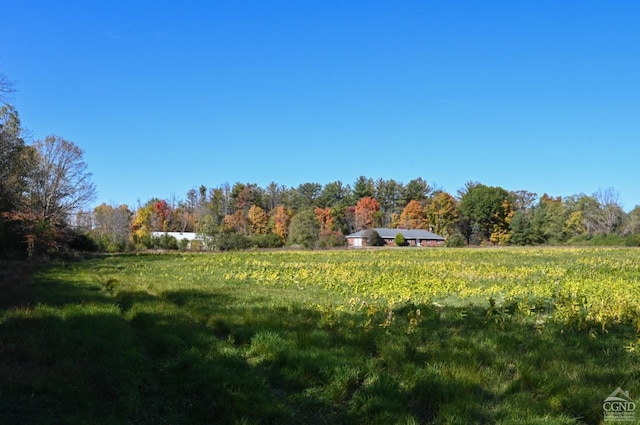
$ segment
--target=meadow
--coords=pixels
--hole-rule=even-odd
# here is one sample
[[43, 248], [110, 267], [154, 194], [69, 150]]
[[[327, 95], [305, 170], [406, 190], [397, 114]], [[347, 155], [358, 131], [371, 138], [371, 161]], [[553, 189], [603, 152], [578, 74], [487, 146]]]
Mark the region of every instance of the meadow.
[[543, 248], [433, 249], [406, 248], [368, 250], [145, 254], [103, 256], [77, 262], [38, 264], [0, 262], [0, 402], [0, 423], [28, 424], [603, 424], [603, 400], [620, 386], [635, 400], [640, 394], [640, 250], [631, 248]]

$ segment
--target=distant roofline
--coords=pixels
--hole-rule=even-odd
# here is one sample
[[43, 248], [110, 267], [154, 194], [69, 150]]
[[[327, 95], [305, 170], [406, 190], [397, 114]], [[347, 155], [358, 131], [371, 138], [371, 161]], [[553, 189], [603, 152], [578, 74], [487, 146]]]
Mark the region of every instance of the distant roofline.
[[374, 230], [384, 239], [393, 239], [398, 233], [402, 234], [405, 239], [435, 240], [445, 241], [445, 238], [441, 236], [423, 229], [410, 229], [388, 228], [373, 228], [359, 231], [346, 236], [346, 238], [361, 238], [365, 237], [365, 232], [368, 230]]

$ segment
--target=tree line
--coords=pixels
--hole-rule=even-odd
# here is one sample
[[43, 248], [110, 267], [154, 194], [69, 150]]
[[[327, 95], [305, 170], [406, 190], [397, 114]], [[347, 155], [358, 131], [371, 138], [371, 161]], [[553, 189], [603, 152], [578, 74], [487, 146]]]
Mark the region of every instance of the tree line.
[[85, 208], [95, 199], [96, 191], [80, 148], [63, 137], [52, 135], [28, 144], [18, 113], [8, 102], [12, 84], [0, 73], [0, 254], [5, 255], [58, 255], [73, 249], [96, 250], [112, 252], [151, 248], [186, 248], [185, 242], [168, 237], [154, 237], [154, 232], [196, 232], [201, 242], [191, 245], [191, 249], [211, 249], [220, 250], [291, 245], [307, 247], [337, 247], [346, 245], [345, 236], [355, 231], [380, 227], [425, 229], [445, 237], [449, 246], [494, 244], [499, 245], [516, 245], [578, 243], [640, 245], [640, 205], [628, 213], [622, 209], [615, 189], [604, 189], [590, 195], [581, 194], [567, 197], [540, 196], [525, 190], [511, 191], [470, 181], [454, 195], [430, 185], [420, 176], [405, 183], [390, 179], [377, 179], [361, 176], [351, 184], [335, 181], [324, 184], [309, 182], [291, 188], [272, 182], [264, 187], [251, 183], [223, 184], [215, 187], [199, 186], [188, 191], [182, 199], [153, 198], [138, 206], [102, 204], [92, 209]]
[[96, 191], [86, 164], [83, 159], [83, 152], [77, 145], [59, 136], [51, 135], [30, 144], [25, 143], [25, 133], [18, 112], [8, 101], [14, 86], [4, 75], [0, 74], [0, 254], [4, 256], [31, 255], [45, 253], [62, 253], [76, 246], [80, 247], [87, 238], [68, 227], [68, 217], [94, 200]]
[[113, 206], [102, 203], [93, 210], [77, 213], [75, 224], [91, 233], [102, 250], [111, 251], [144, 248], [180, 248], [180, 240], [152, 236], [154, 232], [197, 232], [204, 242], [199, 248], [222, 250], [255, 247], [280, 247], [286, 245], [297, 245], [307, 247], [337, 247], [346, 245], [345, 236], [355, 231], [380, 227], [425, 229], [445, 237], [449, 246], [479, 245], [588, 244], [640, 245], [640, 206], [627, 213], [620, 206], [617, 193], [612, 189], [601, 190], [591, 195], [582, 194], [566, 197], [541, 196], [524, 190], [511, 191], [470, 181], [454, 195], [432, 187], [420, 176], [405, 184], [392, 179], [377, 179], [361, 176], [352, 185], [336, 181], [322, 185], [318, 183], [303, 183], [296, 187], [286, 187], [273, 182], [264, 187], [251, 183], [225, 184], [209, 188], [203, 185], [188, 191], [183, 199], [152, 199], [132, 210], [127, 205]]

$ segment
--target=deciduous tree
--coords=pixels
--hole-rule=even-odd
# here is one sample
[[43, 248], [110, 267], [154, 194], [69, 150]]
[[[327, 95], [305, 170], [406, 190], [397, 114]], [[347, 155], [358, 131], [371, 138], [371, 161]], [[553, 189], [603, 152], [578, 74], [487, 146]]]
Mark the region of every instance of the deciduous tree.
[[327, 208], [315, 208], [314, 212], [318, 221], [320, 225], [320, 231], [334, 231], [334, 220], [332, 208]]
[[453, 196], [446, 192], [440, 191], [435, 194], [427, 204], [424, 209], [427, 223], [431, 230], [437, 234], [447, 238], [455, 233], [455, 229], [459, 221], [459, 213], [457, 203]]
[[0, 211], [11, 211], [23, 205], [24, 194], [27, 190], [27, 178], [36, 166], [34, 151], [31, 147], [26, 146], [23, 139], [23, 131], [17, 111], [10, 105], [2, 105], [0, 109]]
[[47, 223], [64, 223], [70, 213], [83, 207], [95, 198], [96, 191], [86, 164], [83, 159], [83, 152], [77, 145], [58, 136], [51, 135], [42, 140], [36, 141], [33, 145], [36, 152], [36, 168], [29, 176], [27, 184], [27, 196], [28, 210], [43, 218]]
[[315, 212], [311, 209], [306, 209], [296, 213], [292, 218], [289, 230], [289, 235], [288, 237], [289, 243], [301, 245], [308, 248], [313, 247], [318, 239], [319, 229], [319, 225], [316, 219]]
[[409, 229], [422, 229], [426, 228], [425, 216], [422, 205], [417, 200], [411, 200], [404, 208], [400, 216], [400, 225]]
[[273, 211], [272, 213], [273, 229], [273, 233], [277, 234], [281, 238], [283, 242], [287, 240], [289, 232], [289, 228], [292, 215], [292, 212], [286, 208], [282, 205], [278, 205]]
[[[491, 187], [476, 183], [468, 183], [465, 190], [461, 192], [462, 194], [459, 206], [461, 212], [469, 222], [469, 226], [463, 229], [466, 233], [465, 235], [470, 241], [471, 233], [474, 233], [474, 237], [478, 237], [482, 240], [489, 240], [492, 233], [508, 232], [508, 220], [512, 211], [512, 195], [504, 189], [499, 187]], [[508, 202], [505, 208], [505, 201]]]
[[265, 211], [260, 207], [256, 205], [252, 205], [248, 212], [248, 219], [251, 229], [252, 234], [265, 234], [267, 230], [268, 221], [268, 217]]
[[379, 203], [373, 198], [369, 197], [365, 197], [359, 200], [355, 208], [355, 219], [356, 229], [361, 230], [373, 227], [377, 224], [377, 216], [376, 214], [380, 208]]

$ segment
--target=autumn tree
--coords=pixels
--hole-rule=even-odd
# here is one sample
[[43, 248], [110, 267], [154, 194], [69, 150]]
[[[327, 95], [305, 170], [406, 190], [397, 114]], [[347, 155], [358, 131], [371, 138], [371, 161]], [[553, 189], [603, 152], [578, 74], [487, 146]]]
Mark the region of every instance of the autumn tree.
[[168, 232], [169, 230], [169, 225], [172, 214], [172, 210], [168, 203], [164, 200], [159, 200], [153, 203], [153, 217], [152, 226], [155, 231]]
[[493, 243], [501, 245], [505, 245], [509, 242], [511, 234], [510, 233], [510, 223], [515, 213], [513, 209], [511, 199], [504, 199], [501, 205], [502, 209], [495, 213], [495, 218], [489, 240]]
[[153, 208], [154, 199], [142, 206], [138, 207], [134, 215], [131, 226], [133, 234], [134, 242], [139, 243], [149, 243], [153, 229], [153, 225], [152, 222], [154, 213]]
[[256, 205], [252, 205], [249, 209], [248, 214], [248, 221], [251, 227], [251, 234], [265, 234], [267, 230], [268, 221], [268, 217], [265, 211], [260, 207]]
[[314, 212], [318, 221], [320, 225], [320, 231], [334, 231], [334, 219], [333, 212], [332, 208], [315, 208]]
[[419, 202], [415, 200], [411, 200], [405, 207], [400, 215], [400, 225], [409, 229], [424, 229], [426, 225], [425, 221], [424, 212], [422, 206]]
[[273, 225], [273, 233], [277, 234], [281, 238], [283, 242], [287, 240], [291, 218], [293, 213], [282, 205], [278, 205], [272, 212], [271, 218]]
[[377, 225], [377, 213], [380, 208], [379, 203], [373, 198], [369, 197], [365, 197], [359, 200], [355, 208], [355, 227], [359, 230], [368, 229]]
[[224, 217], [223, 224], [226, 229], [230, 229], [238, 233], [245, 235], [247, 232], [247, 227], [248, 221], [242, 209], [237, 209], [233, 214], [229, 214]]
[[426, 220], [429, 226], [433, 232], [446, 238], [454, 234], [459, 220], [459, 213], [457, 203], [453, 196], [446, 192], [440, 191], [435, 194], [427, 204], [424, 209]]

